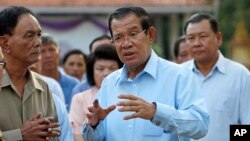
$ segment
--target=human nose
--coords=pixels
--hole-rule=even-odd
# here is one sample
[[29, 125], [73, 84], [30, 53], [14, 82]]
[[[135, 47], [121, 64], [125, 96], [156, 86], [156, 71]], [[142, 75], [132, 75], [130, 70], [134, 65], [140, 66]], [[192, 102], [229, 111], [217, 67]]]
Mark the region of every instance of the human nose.
[[42, 43], [41, 38], [40, 36], [36, 36], [35, 41], [34, 40], [35, 47], [41, 47]]
[[74, 71], [78, 71], [79, 69], [77, 65], [73, 65], [72, 68]]
[[130, 36], [126, 36], [123, 38], [123, 42], [131, 42], [132, 38]]
[[125, 47], [126, 48], [130, 46], [131, 46], [131, 44], [132, 42], [130, 37], [128, 36], [123, 38], [122, 47], [124, 48]]
[[112, 71], [108, 69], [105, 69], [103, 73], [104, 77], [108, 76]]
[[193, 44], [195, 47], [200, 45], [200, 41], [201, 41], [199, 37], [197, 37], [196, 39], [195, 37]]
[[51, 55], [50, 51], [44, 51], [42, 54], [42, 56], [46, 57], [50, 57]]

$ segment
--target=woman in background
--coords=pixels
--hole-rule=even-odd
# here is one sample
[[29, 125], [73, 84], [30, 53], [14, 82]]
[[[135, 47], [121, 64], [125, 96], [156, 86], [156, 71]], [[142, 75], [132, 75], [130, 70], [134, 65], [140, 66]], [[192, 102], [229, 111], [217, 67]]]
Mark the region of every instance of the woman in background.
[[72, 124], [75, 140], [76, 141], [83, 141], [83, 139], [81, 133], [81, 127], [83, 122], [87, 119], [86, 117], [86, 113], [88, 110], [88, 106], [92, 104], [95, 98], [103, 80], [105, 77], [114, 71], [122, 67], [122, 63], [118, 57], [115, 48], [112, 44], [105, 44], [100, 46], [91, 54], [90, 54], [87, 60], [87, 79], [89, 83], [91, 86], [91, 88], [83, 92], [77, 94], [73, 97], [69, 115], [70, 115], [70, 119]]

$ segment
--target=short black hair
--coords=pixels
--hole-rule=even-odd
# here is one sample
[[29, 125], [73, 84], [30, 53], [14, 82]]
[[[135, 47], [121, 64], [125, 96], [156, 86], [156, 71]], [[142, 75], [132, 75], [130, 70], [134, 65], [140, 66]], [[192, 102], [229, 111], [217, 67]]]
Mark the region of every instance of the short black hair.
[[87, 80], [90, 85], [93, 86], [95, 85], [94, 76], [94, 65], [96, 61], [101, 59], [108, 60], [113, 60], [117, 62], [119, 66], [119, 68], [121, 68], [123, 64], [120, 60], [118, 56], [115, 48], [113, 44], [104, 44], [102, 45], [101, 45], [92, 53], [88, 56], [87, 61], [87, 71], [86, 69], [87, 76]]
[[34, 16], [35, 18], [35, 14], [29, 9], [21, 6], [13, 6], [9, 7], [0, 12], [0, 36], [3, 36], [5, 34], [12, 35], [15, 28], [21, 16], [25, 14], [30, 14]]
[[182, 36], [180, 37], [175, 41], [174, 46], [174, 55], [176, 59], [179, 55], [179, 49], [180, 43], [185, 42], [185, 36]]
[[113, 33], [111, 27], [113, 19], [121, 19], [128, 15], [129, 14], [135, 14], [139, 19], [140, 17], [141, 25], [141, 26], [143, 30], [147, 30], [149, 27], [153, 26], [153, 22], [150, 16], [146, 11], [146, 10], [140, 7], [124, 7], [120, 8], [115, 11], [110, 15], [109, 20], [109, 28], [111, 37], [113, 37]]
[[63, 66], [71, 55], [82, 55], [86, 63], [87, 59], [87, 55], [82, 52], [82, 51], [78, 49], [75, 49], [68, 51], [64, 56], [62, 60], [62, 62]]
[[203, 20], [208, 20], [211, 26], [212, 31], [215, 33], [219, 32], [219, 28], [217, 20], [211, 15], [206, 13], [197, 13], [193, 15], [187, 20], [187, 21], [184, 26], [184, 32], [186, 36], [186, 34], [187, 26], [191, 23], [198, 23], [202, 21]]
[[98, 37], [97, 37], [94, 39], [92, 41], [89, 46], [89, 51], [91, 52], [93, 45], [96, 41], [105, 40], [103, 39], [111, 40], [111, 37], [105, 34], [103, 35], [102, 35]]

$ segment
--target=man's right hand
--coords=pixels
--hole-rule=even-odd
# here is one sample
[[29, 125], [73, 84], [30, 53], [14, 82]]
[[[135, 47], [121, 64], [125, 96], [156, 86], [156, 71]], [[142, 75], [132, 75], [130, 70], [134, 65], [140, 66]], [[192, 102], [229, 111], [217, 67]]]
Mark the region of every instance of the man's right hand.
[[44, 141], [49, 140], [50, 137], [56, 137], [60, 136], [60, 131], [58, 130], [52, 130], [59, 127], [59, 123], [55, 122], [54, 122], [52, 117], [48, 117], [42, 118], [40, 113], [31, 117], [31, 119], [27, 121], [22, 125], [21, 130], [22, 137], [24, 141], [35, 141], [33, 140], [40, 141]]
[[98, 124], [100, 120], [102, 120], [112, 111], [117, 107], [114, 105], [109, 106], [108, 108], [104, 109], [101, 108], [97, 99], [93, 102], [93, 105], [89, 107], [88, 106], [88, 111], [90, 112], [86, 113], [86, 115], [88, 119], [88, 125], [93, 126], [97, 126], [97, 124]]

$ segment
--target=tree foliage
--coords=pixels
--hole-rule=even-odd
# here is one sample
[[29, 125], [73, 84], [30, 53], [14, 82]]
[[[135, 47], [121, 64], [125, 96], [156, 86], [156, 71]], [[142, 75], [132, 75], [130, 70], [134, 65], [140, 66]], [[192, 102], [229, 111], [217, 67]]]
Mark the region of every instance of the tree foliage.
[[239, 0], [235, 1], [229, 0], [221, 0], [220, 3], [219, 14], [219, 18], [220, 28], [223, 34], [223, 40], [224, 42], [222, 46], [222, 51], [228, 51], [228, 46], [230, 42], [233, 37], [233, 36], [235, 32], [236, 26], [242, 19], [245, 23], [246, 27], [246, 29], [249, 35], [250, 27], [250, 1], [248, 0]]

